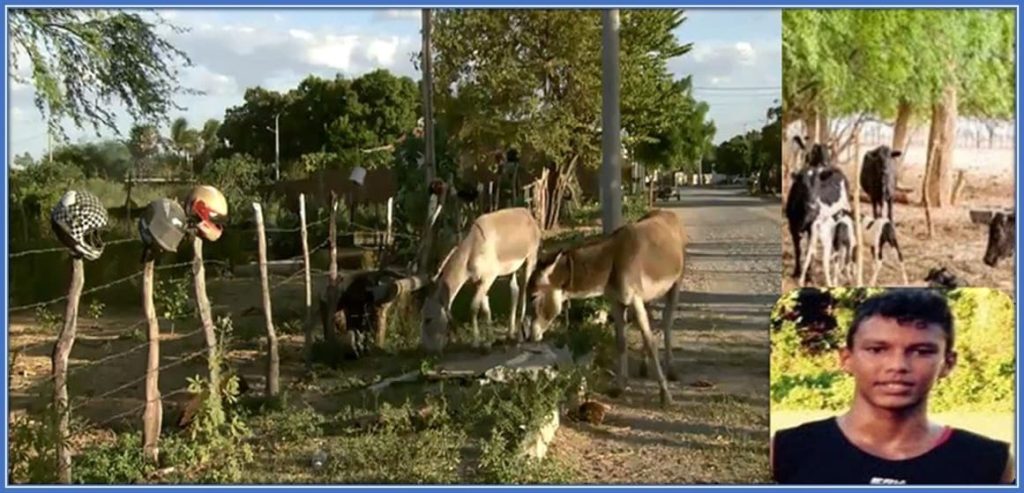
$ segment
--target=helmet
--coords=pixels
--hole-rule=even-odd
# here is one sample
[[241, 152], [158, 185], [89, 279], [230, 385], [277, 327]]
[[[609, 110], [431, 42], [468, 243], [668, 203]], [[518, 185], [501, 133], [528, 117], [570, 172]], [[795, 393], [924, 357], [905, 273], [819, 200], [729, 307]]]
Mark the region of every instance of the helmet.
[[185, 212], [177, 202], [164, 198], [153, 200], [138, 221], [139, 233], [144, 244], [148, 247], [155, 245], [166, 251], [175, 252], [182, 239], [185, 235], [188, 221]]
[[191, 223], [196, 226], [199, 235], [208, 241], [217, 241], [223, 232], [223, 225], [226, 221], [228, 212], [228, 204], [223, 194], [215, 188], [207, 185], [201, 185], [194, 188], [189, 195], [186, 201], [185, 211]]
[[104, 246], [100, 233], [108, 225], [108, 215], [99, 198], [89, 192], [72, 190], [65, 193], [51, 211], [51, 226], [58, 239], [71, 250], [73, 258], [84, 258], [88, 260], [96, 260], [101, 256]]

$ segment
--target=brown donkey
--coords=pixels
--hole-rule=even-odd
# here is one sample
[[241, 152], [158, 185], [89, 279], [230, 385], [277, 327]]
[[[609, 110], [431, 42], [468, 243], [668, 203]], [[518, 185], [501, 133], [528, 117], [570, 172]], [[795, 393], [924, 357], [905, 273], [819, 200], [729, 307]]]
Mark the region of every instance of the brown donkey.
[[674, 377], [671, 347], [671, 332], [679, 286], [683, 273], [686, 236], [679, 218], [669, 210], [653, 210], [633, 224], [626, 225], [599, 239], [558, 252], [553, 259], [539, 265], [527, 288], [533, 302], [533, 319], [530, 325], [531, 339], [541, 341], [544, 331], [559, 314], [565, 299], [579, 299], [603, 296], [612, 303], [612, 314], [615, 324], [619, 366], [615, 383], [619, 390], [625, 390], [628, 369], [627, 348], [624, 316], [626, 307], [631, 307], [642, 334], [648, 357], [652, 360], [659, 383], [662, 405], [669, 405], [671, 401], [665, 374], [659, 361], [645, 304], [664, 295], [665, 303], [663, 314], [665, 366], [670, 376]]

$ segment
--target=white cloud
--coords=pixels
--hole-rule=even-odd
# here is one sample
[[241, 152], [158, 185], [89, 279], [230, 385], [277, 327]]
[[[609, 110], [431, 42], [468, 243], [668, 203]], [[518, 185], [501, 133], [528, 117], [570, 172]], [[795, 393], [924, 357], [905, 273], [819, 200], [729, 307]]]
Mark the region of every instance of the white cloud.
[[377, 21], [389, 21], [400, 20], [404, 21], [413, 20], [420, 21], [422, 12], [421, 9], [384, 9], [375, 11], [374, 20]]
[[186, 73], [183, 83], [187, 86], [197, 90], [203, 91], [207, 96], [234, 96], [240, 91], [236, 80], [232, 77], [227, 75], [214, 72], [205, 66], [200, 65], [189, 69]]
[[287, 32], [294, 38], [306, 41], [313, 40], [313, 34], [309, 32], [304, 30], [295, 29], [291, 29]]
[[306, 47], [305, 52], [306, 58], [311, 64], [346, 71], [351, 67], [352, 58], [353, 52], [359, 40], [358, 36], [336, 36], [330, 35], [321, 41], [315, 41]]
[[395, 62], [395, 58], [400, 43], [398, 36], [394, 36], [389, 39], [377, 39], [370, 42], [367, 51], [367, 57], [372, 60], [376, 60], [381, 65], [385, 67], [391, 67]]
[[[709, 117], [715, 121], [717, 129], [716, 142], [726, 140], [748, 128], [759, 128], [764, 124], [765, 110], [772, 105], [774, 99], [781, 99], [781, 89], [770, 89], [781, 86], [781, 43], [779, 39], [707, 42], [696, 42], [691, 52], [670, 62], [670, 69], [679, 77], [692, 75], [696, 98], [709, 104]], [[755, 90], [703, 90], [707, 87], [734, 88], [760, 88]]]
[[741, 64], [746, 65], [752, 65], [755, 61], [756, 53], [754, 47], [748, 42], [739, 42], [735, 44], [735, 49]]

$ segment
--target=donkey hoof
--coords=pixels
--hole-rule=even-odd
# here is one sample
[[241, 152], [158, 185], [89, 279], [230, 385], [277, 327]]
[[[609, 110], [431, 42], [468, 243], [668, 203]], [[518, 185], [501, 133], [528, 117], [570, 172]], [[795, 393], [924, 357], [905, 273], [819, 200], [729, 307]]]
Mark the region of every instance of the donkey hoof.
[[610, 398], [617, 398], [622, 396], [625, 392], [625, 387], [618, 385], [614, 385], [608, 389], [606, 393]]

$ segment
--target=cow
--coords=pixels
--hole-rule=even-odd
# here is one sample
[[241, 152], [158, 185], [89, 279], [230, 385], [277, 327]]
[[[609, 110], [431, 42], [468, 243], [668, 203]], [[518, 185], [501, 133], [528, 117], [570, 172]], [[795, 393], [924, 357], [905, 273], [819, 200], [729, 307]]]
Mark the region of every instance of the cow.
[[989, 226], [989, 234], [986, 252], [983, 259], [984, 263], [990, 267], [995, 267], [1001, 259], [1013, 257], [1015, 250], [1015, 212], [1006, 213], [1002, 212], [998, 212], [994, 214]]
[[889, 221], [893, 222], [893, 200], [896, 189], [896, 159], [902, 155], [902, 151], [892, 149], [886, 145], [882, 145], [865, 154], [862, 163], [861, 175], [859, 180], [861, 187], [871, 199], [873, 218], [880, 218], [883, 207], [887, 206], [888, 210], [886, 215]]
[[905, 268], [904, 259], [897, 237], [895, 225], [885, 217], [873, 218], [867, 223], [863, 237], [869, 248], [873, 262], [873, 271], [869, 285], [875, 286], [878, 275], [883, 265], [883, 251], [887, 245], [896, 252], [898, 265], [904, 285], [908, 285], [908, 279]]
[[842, 284], [842, 279], [853, 280], [853, 267], [858, 245], [853, 218], [849, 211], [842, 210], [833, 217], [833, 230], [831, 234], [832, 246], [832, 257], [829, 262], [833, 273], [833, 277], [838, 284]]
[[802, 236], [806, 234], [812, 237], [808, 247], [812, 249], [817, 239], [814, 226], [816, 221], [829, 219], [841, 210], [850, 210], [849, 184], [847, 179], [840, 169], [832, 165], [829, 149], [820, 143], [812, 145], [809, 151], [800, 136], [793, 139], [805, 156], [805, 163], [801, 169], [792, 173], [792, 180], [785, 207], [785, 212], [794, 249], [796, 261], [792, 277], [801, 277], [802, 253], [800, 244]]

